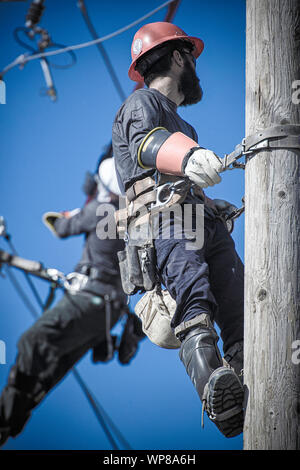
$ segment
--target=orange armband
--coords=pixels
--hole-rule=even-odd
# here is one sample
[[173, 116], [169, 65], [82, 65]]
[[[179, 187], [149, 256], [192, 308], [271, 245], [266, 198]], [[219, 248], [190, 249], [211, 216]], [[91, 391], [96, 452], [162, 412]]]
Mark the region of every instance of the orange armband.
[[183, 174], [183, 165], [185, 158], [190, 152], [193, 149], [198, 146], [197, 142], [180, 132], [171, 133], [166, 129], [162, 127], [158, 127], [149, 132], [143, 140], [138, 151], [138, 162], [141, 167], [145, 169], [152, 168], [157, 168], [161, 173], [182, 176]]

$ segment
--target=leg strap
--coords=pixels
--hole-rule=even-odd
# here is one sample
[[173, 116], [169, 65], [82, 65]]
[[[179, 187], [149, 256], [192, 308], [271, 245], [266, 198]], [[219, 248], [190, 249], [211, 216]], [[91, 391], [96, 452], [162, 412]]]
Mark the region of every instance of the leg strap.
[[177, 337], [183, 333], [197, 326], [203, 326], [209, 328], [213, 328], [213, 324], [212, 323], [209, 315], [207, 314], [200, 314], [190, 320], [181, 323], [175, 328], [174, 332]]

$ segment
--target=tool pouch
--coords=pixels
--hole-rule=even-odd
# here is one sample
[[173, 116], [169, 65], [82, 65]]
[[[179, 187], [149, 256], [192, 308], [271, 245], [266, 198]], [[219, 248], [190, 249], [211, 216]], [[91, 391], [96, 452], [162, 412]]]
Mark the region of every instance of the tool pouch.
[[132, 295], [138, 292], [138, 290], [137, 286], [130, 281], [130, 275], [128, 250], [127, 249], [128, 247], [126, 246], [125, 250], [117, 252], [119, 262], [120, 274], [123, 291], [128, 295]]
[[142, 322], [142, 328], [144, 332], [153, 343], [163, 348], [170, 349], [175, 349], [179, 348], [181, 343], [174, 333], [171, 327], [171, 321], [176, 309], [176, 304], [175, 300], [171, 298], [170, 294], [165, 290], [155, 289], [144, 294], [144, 295], [136, 304], [134, 309], [136, 314]]
[[127, 295], [132, 295], [138, 292], [138, 291], [143, 292], [151, 290], [155, 287], [156, 279], [155, 264], [156, 266], [155, 250], [153, 246], [144, 246], [140, 247], [132, 244], [127, 244], [125, 250], [118, 252], [118, 255], [122, 287], [124, 291]]
[[149, 291], [155, 288], [156, 282], [156, 261], [155, 250], [154, 246], [149, 246], [147, 247], [145, 246], [139, 249], [138, 248], [138, 253], [140, 265], [140, 270], [142, 275], [143, 283], [143, 287], [145, 291]]
[[127, 254], [128, 265], [129, 275], [129, 279], [131, 283], [138, 287], [142, 287], [143, 285], [143, 274], [141, 268], [140, 258], [139, 253], [139, 247], [135, 245], [131, 244], [127, 244], [126, 248]]

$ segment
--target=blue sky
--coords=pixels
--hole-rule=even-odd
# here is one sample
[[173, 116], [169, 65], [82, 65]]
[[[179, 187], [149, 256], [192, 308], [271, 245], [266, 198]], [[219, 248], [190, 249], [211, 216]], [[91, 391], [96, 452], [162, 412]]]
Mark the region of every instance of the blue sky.
[[[112, 121], [121, 102], [96, 46], [77, 51], [77, 65], [65, 70], [52, 69], [58, 96], [56, 104], [40, 93], [45, 84], [39, 61], [30, 62], [21, 70], [17, 68], [11, 70], [3, 77], [6, 84], [6, 105], [0, 105], [0, 212], [6, 219], [13, 243], [21, 256], [40, 261], [47, 267], [55, 267], [66, 273], [72, 270], [80, 256], [83, 243], [82, 236], [58, 241], [43, 225], [41, 219], [43, 213], [50, 210], [64, 210], [82, 206], [86, 198], [81, 189], [86, 171], [94, 171], [99, 156], [110, 141]], [[201, 403], [178, 357], [178, 351], [164, 350], [144, 339], [135, 360], [128, 366], [121, 366], [116, 359], [106, 364], [93, 365], [89, 352], [78, 364], [78, 370], [100, 402], [134, 449], [217, 449], [242, 449], [242, 435], [232, 439], [225, 439], [210, 421], [205, 418], [205, 428], [201, 430]], [[179, 114], [196, 128], [201, 146], [212, 149], [221, 156], [232, 151], [244, 136], [245, 42], [245, 2], [240, 0], [182, 0], [173, 22], [189, 34], [203, 38], [205, 48], [197, 63], [197, 70], [204, 92], [202, 103], [180, 110]], [[35, 411], [21, 436], [7, 442], [5, 449], [111, 449], [110, 445], [73, 376], [69, 374], [49, 395]], [[6, 343], [6, 364], [0, 364], [0, 389], [4, 386], [9, 370], [15, 359], [17, 339], [34, 321], [7, 278], [0, 278], [0, 339]], [[40, 24], [49, 31], [54, 42], [69, 45], [91, 40], [75, 0], [46, 0], [46, 8]], [[101, 2], [87, 0], [86, 5], [99, 36], [104, 36], [132, 22], [162, 3], [158, 1]], [[0, 3], [0, 70], [25, 50], [13, 40], [13, 29], [23, 25], [29, 2]], [[134, 85], [127, 76], [132, 37], [141, 24], [103, 44], [117, 72], [126, 96], [132, 92]], [[239, 206], [244, 193], [244, 175], [242, 169], [224, 173], [221, 183], [206, 192], [210, 197], [227, 199]], [[244, 260], [244, 216], [237, 221], [233, 235], [239, 255]], [[44, 281], [33, 280], [44, 299], [48, 292], [48, 286]], [[162, 21], [166, 11], [165, 7], [145, 22]], [[34, 301], [21, 273], [14, 272], [30, 298]], [[9, 249], [5, 241], [0, 238], [0, 249]], [[61, 63], [63, 57], [53, 58]]]

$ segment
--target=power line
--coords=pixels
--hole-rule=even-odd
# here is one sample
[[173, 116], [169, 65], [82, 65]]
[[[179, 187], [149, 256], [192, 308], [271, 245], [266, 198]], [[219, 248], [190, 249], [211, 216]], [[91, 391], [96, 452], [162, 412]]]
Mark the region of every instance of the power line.
[[119, 35], [124, 32], [151, 16], [166, 6], [172, 3], [177, 0], [168, 0], [153, 10], [131, 23], [121, 28], [114, 32], [97, 39], [83, 43], [67, 47], [57, 50], [44, 52], [30, 55], [26, 54], [22, 54], [16, 58], [13, 62], [6, 66], [0, 74], [0, 78], [11, 69], [19, 65], [24, 66], [27, 62], [47, 57], [64, 53], [71, 51], [89, 47], [94, 45], [108, 40]]
[[[89, 17], [83, 0], [79, 0], [78, 5], [82, 12], [84, 18], [94, 40], [84, 43], [72, 46], [64, 47], [58, 50], [39, 53], [34, 53], [31, 55], [23, 54], [17, 58], [0, 73], [0, 78], [8, 71], [12, 68], [18, 65], [24, 65], [29, 61], [37, 59], [42, 59], [46, 60], [45, 57], [64, 53], [90, 46], [97, 45], [98, 49], [101, 54], [115, 86], [122, 101], [126, 100], [126, 96], [105, 50], [101, 43], [122, 33], [151, 16], [166, 6], [173, 4], [169, 9], [165, 21], [171, 21], [178, 7], [180, 0], [169, 0], [147, 14], [130, 24], [106, 36], [99, 38], [95, 29]], [[72, 371], [75, 378], [89, 402], [97, 418], [114, 450], [119, 449], [116, 442], [105, 421], [107, 421], [123, 446], [129, 450], [133, 449], [96, 398], [95, 398], [74, 366]], [[12, 272], [7, 267], [6, 271], [11, 281], [24, 303], [35, 319], [39, 318], [39, 315], [34, 308]], [[38, 293], [28, 274], [24, 272], [27, 281], [40, 307], [44, 310], [44, 306]], [[13, 252], [17, 253], [9, 238], [5, 237]], [[29, 48], [27, 44], [23, 43], [23, 45]], [[34, 48], [30, 49], [34, 52]]]
[[[106, 51], [101, 43], [97, 43], [96, 45], [104, 61], [109, 73], [112, 80], [120, 97], [122, 102], [126, 100], [126, 95], [122, 88], [121, 84]], [[99, 37], [94, 27], [88, 14], [86, 6], [83, 0], [78, 0], [78, 7], [80, 8], [82, 15], [91, 34], [94, 39], [98, 39]]]
[[112, 435], [102, 415], [101, 411], [97, 405], [93, 396], [82, 379], [80, 375], [77, 370], [73, 367], [72, 371], [75, 377], [81, 388], [84, 392], [86, 396], [87, 396], [95, 414], [103, 429], [106, 435], [114, 450], [118, 450], [118, 448], [117, 444]]
[[[35, 298], [41, 309], [44, 309], [44, 306], [40, 296], [28, 273], [27, 273], [23, 271], [24, 275], [29, 286]], [[15, 248], [11, 240], [11, 239], [10, 235], [7, 234], [6, 233], [5, 238], [13, 253], [13, 254], [17, 255], [16, 249]], [[39, 315], [37, 314], [39, 313], [35, 312], [35, 317]], [[28, 303], [28, 302], [31, 303], [29, 301], [25, 301]], [[25, 296], [25, 292], [23, 296], [24, 297]]]
[[18, 294], [23, 301], [23, 302], [34, 318], [36, 319], [40, 316], [39, 315], [29, 300], [27, 296], [12, 271], [9, 267], [5, 267], [5, 271], [11, 282], [15, 288]]

